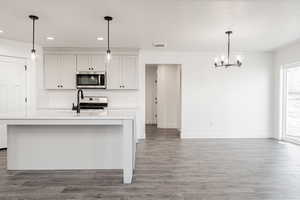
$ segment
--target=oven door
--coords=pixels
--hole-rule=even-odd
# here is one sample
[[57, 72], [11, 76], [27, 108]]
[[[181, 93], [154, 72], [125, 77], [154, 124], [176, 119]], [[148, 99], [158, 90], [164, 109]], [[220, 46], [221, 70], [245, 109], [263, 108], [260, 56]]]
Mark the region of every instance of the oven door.
[[105, 79], [105, 75], [104, 73], [98, 74], [94, 73], [92, 74], [82, 73], [78, 73], [76, 77], [77, 88], [97, 88], [105, 89], [106, 88]]

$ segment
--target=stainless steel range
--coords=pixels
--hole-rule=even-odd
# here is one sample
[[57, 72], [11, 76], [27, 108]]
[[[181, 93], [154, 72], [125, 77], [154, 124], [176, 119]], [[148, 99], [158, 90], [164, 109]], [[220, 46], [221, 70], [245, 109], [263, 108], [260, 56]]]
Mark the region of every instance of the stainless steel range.
[[[82, 100], [81, 98], [79, 105], [80, 105], [80, 109], [104, 109], [108, 107], [108, 99], [107, 97], [93, 96], [84, 96]], [[72, 110], [77, 110], [77, 106], [74, 105], [74, 102], [73, 105]]]

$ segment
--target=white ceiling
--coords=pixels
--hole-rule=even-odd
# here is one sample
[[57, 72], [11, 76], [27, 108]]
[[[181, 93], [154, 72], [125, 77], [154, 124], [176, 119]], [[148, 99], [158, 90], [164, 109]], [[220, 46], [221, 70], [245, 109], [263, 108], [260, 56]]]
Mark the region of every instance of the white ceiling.
[[[226, 43], [226, 37], [224, 33], [228, 28], [234, 31], [232, 47], [237, 51], [268, 51], [300, 39], [300, 0], [22, 0], [0, 0], [0, 30], [5, 31], [0, 34], [0, 38], [31, 42], [31, 22], [27, 16], [34, 13], [40, 17], [37, 23], [37, 43], [43, 46], [70, 47], [106, 47], [106, 22], [102, 19], [106, 14], [114, 17], [111, 27], [111, 42], [113, 47], [127, 47], [151, 49], [153, 42], [167, 42], [167, 50], [192, 51], [223, 51]], [[46, 41], [47, 36], [55, 36], [55, 41]], [[103, 36], [105, 40], [100, 42], [96, 40], [96, 36]]]

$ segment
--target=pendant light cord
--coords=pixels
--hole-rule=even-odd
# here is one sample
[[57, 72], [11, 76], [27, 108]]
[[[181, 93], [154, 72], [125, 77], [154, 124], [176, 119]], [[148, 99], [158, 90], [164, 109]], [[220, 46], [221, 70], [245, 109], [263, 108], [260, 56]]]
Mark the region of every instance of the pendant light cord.
[[34, 48], [35, 34], [35, 19], [33, 19], [33, 41], [32, 39], [33, 43], [32, 41], [33, 49], [31, 50], [36, 50]]
[[230, 31], [228, 34], [228, 43], [227, 56], [227, 65], [229, 63], [230, 55]]
[[107, 49], [108, 47], [107, 51], [107, 55], [108, 57], [111, 52], [110, 51], [110, 22], [113, 18], [110, 16], [105, 16], [104, 18], [107, 22], [107, 28], [108, 26], [107, 31]]
[[110, 52], [110, 33], [109, 35], [110, 31], [110, 20], [108, 20], [108, 49]]

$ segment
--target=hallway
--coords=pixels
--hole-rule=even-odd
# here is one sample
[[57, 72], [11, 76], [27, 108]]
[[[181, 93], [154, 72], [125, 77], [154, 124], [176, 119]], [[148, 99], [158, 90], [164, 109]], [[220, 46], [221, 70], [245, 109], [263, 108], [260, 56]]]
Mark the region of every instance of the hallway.
[[154, 140], [161, 140], [176, 139], [180, 139], [180, 132], [176, 129], [160, 129], [155, 125], [146, 125], [146, 137], [147, 141]]
[[24, 199], [28, 200], [37, 199], [82, 199], [86, 200], [99, 199], [125, 200], [129, 199], [138, 200], [208, 200], [262, 200], [296, 200], [300, 195], [300, 164], [298, 159], [300, 152], [300, 147], [292, 144], [283, 143], [269, 139], [214, 139], [180, 140], [177, 132], [173, 130], [160, 130], [152, 126], [147, 126], [147, 139], [138, 144], [137, 160], [133, 183], [132, 185], [122, 185], [122, 175], [120, 170], [41, 171], [23, 171], [7, 172], [4, 168], [6, 154], [5, 150], [0, 152], [0, 200], [7, 200]]

